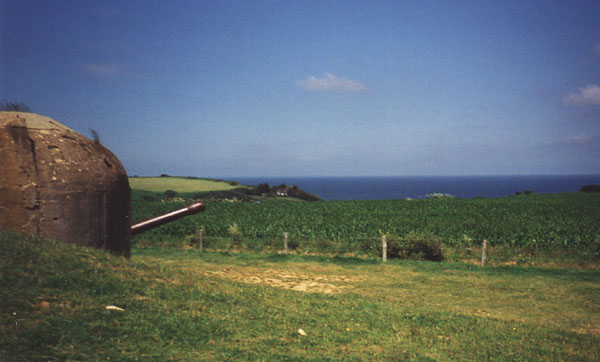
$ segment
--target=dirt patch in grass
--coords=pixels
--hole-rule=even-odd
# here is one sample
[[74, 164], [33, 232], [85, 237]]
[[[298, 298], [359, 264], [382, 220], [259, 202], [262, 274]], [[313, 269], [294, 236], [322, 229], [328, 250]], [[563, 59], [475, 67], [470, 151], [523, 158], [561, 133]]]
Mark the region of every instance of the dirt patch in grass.
[[303, 292], [331, 294], [337, 294], [345, 292], [354, 287], [347, 284], [358, 280], [354, 277], [327, 275], [311, 275], [295, 272], [271, 269], [265, 270], [250, 270], [238, 271], [226, 268], [219, 270], [205, 271], [204, 275], [234, 280], [246, 283], [266, 285], [273, 287]]

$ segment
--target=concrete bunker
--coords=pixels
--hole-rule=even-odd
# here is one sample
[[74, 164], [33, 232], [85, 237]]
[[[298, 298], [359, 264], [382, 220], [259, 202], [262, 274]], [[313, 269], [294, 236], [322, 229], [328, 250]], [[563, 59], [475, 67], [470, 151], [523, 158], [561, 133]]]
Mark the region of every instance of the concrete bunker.
[[130, 202], [130, 189], [126, 172], [118, 158], [98, 142], [94, 142], [50, 118], [31, 113], [13, 112], [0, 112], [0, 229], [104, 249], [129, 258], [131, 239]]

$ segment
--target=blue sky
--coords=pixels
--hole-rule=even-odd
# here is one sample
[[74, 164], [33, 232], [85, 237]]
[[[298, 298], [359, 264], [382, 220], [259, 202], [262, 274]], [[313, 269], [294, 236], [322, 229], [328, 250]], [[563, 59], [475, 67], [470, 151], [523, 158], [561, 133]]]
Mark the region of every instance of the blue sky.
[[0, 99], [25, 102], [38, 114], [46, 115], [90, 137], [90, 128], [97, 129], [102, 142], [120, 158], [130, 175], [190, 175], [208, 177], [261, 176], [431, 175], [600, 174], [600, 1], [131, 1], [0, 0]]

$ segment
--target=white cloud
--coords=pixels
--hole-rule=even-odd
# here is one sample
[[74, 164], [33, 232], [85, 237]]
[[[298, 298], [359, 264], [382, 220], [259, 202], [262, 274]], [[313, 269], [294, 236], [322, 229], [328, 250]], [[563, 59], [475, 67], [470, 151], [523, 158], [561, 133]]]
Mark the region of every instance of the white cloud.
[[591, 143], [593, 140], [593, 138], [587, 135], [575, 135], [577, 136], [572, 136], [565, 139], [564, 138], [562, 143], [566, 144], [575, 145], [581, 145]]
[[297, 85], [309, 91], [333, 91], [335, 90], [351, 92], [358, 92], [366, 90], [366, 86], [360, 82], [342, 77], [329, 73], [325, 73], [321, 79], [314, 76], [308, 76], [306, 79], [296, 82]]
[[122, 69], [122, 66], [118, 64], [113, 64], [91, 63], [85, 63], [80, 65], [85, 72], [93, 76], [100, 77], [111, 76], [120, 73]]
[[579, 93], [570, 93], [562, 99], [566, 105], [585, 105], [587, 104], [600, 105], [600, 86], [594, 85], [589, 85], [579, 89]]

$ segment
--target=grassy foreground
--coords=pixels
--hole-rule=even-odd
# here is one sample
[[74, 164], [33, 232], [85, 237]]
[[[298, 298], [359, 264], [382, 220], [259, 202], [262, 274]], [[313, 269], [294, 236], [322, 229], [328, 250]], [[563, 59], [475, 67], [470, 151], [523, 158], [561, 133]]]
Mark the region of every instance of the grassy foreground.
[[[339, 257], [212, 253], [200, 253], [195, 250], [149, 248], [133, 250], [130, 261], [95, 250], [0, 232], [0, 359], [15, 361], [50, 360], [231, 360], [316, 361], [415, 360], [584, 361], [600, 361], [600, 271], [508, 267], [480, 267], [459, 263], [442, 263], [395, 261], [384, 265], [375, 260]], [[109, 305], [120, 307], [123, 311], [106, 310]]]

